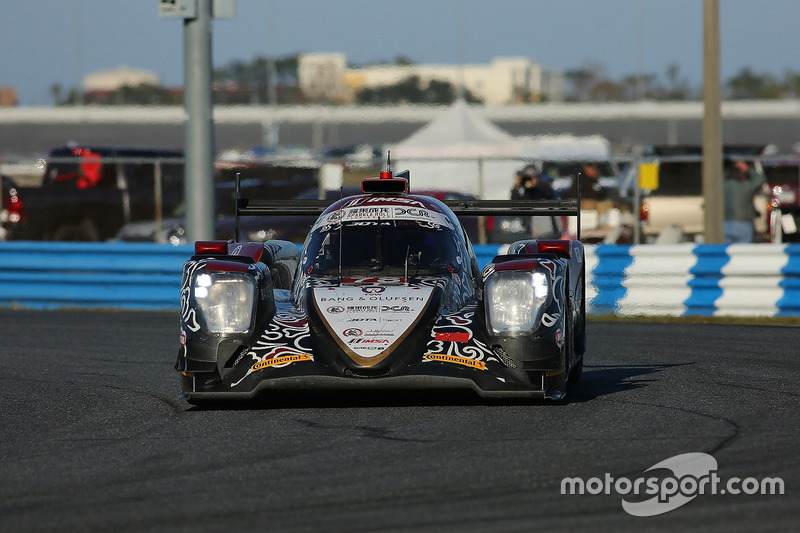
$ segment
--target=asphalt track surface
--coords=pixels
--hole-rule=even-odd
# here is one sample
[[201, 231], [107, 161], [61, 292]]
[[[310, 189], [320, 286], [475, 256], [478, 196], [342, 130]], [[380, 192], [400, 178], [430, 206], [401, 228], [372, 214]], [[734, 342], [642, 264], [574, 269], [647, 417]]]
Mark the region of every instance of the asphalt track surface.
[[[796, 531], [800, 526], [800, 369], [797, 328], [590, 322], [590, 350], [582, 381], [571, 390], [566, 403], [482, 403], [470, 397], [418, 393], [304, 394], [269, 397], [253, 404], [209, 409], [194, 408], [179, 399], [177, 374], [172, 370], [178, 339], [175, 313], [0, 310], [0, 456], [0, 531], [640, 531]], [[780, 477], [785, 482], [785, 495], [699, 495], [681, 507], [658, 516], [634, 517], [623, 511], [620, 494], [561, 495], [562, 478], [643, 477], [643, 472], [660, 461], [688, 452], [704, 452], [716, 458], [720, 479]]]

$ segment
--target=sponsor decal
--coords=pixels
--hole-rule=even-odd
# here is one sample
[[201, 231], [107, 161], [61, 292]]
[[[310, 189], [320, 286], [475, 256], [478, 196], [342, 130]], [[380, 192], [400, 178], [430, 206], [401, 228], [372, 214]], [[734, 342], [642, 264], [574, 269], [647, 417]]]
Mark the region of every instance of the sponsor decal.
[[253, 365], [252, 370], [255, 371], [272, 366], [303, 361], [311, 360], [311, 354], [305, 353], [303, 354], [298, 354], [276, 357], [259, 362]]
[[346, 311], [348, 313], [378, 313], [378, 306], [372, 305], [371, 306], [367, 305], [368, 306], [347, 306]]
[[461, 343], [465, 343], [469, 342], [471, 336], [469, 332], [437, 332], [435, 335], [435, 340], [440, 341], [447, 341]]
[[411, 308], [408, 306], [392, 306], [382, 305], [380, 311], [381, 313], [385, 313], [389, 312], [396, 313], [407, 313], [411, 312]]
[[394, 336], [396, 333], [396, 331], [389, 329], [371, 329], [364, 333], [365, 336]]
[[481, 370], [485, 370], [486, 367], [485, 362], [465, 357], [452, 355], [429, 353], [425, 353], [425, 359], [429, 360], [452, 363], [470, 367]]
[[406, 285], [407, 281], [404, 277], [379, 277], [357, 278], [350, 278], [346, 277], [341, 279], [341, 286], [343, 287], [352, 285], [375, 284], [390, 286], [395, 285]]
[[362, 292], [369, 295], [377, 295], [383, 293], [386, 289], [386, 287], [376, 286], [371, 286], [369, 287], [362, 287]]
[[[320, 287], [313, 290], [314, 301], [327, 329], [334, 339], [349, 357], [362, 366], [373, 366], [384, 358], [404, 340], [420, 319], [430, 301], [434, 287], [423, 286], [391, 285], [368, 286], [353, 284], [355, 285], [339, 285], [332, 290]], [[347, 302], [339, 305], [331, 305], [331, 300]]]
[[443, 214], [424, 207], [412, 207], [392, 205], [358, 206], [347, 206], [320, 217], [312, 228], [312, 232], [322, 227], [327, 227], [340, 222], [346, 222], [355, 223], [363, 221], [409, 221], [426, 224], [435, 227], [443, 226], [453, 229], [453, 225], [449, 218]]
[[390, 344], [390, 339], [384, 338], [353, 338], [348, 341], [348, 344]]
[[361, 198], [356, 198], [346, 203], [344, 207], [349, 207], [371, 203], [376, 203], [388, 205], [395, 204], [400, 204], [413, 205], [426, 208], [427, 204], [413, 197], [393, 197], [389, 198], [377, 197], [359, 197]]

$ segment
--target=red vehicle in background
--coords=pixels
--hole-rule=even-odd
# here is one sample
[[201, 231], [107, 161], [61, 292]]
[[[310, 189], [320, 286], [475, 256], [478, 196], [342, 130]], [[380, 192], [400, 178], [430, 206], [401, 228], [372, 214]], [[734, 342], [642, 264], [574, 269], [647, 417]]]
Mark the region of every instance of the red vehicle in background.
[[776, 243], [800, 241], [800, 154], [786, 157], [766, 158], [762, 159], [761, 163], [770, 189], [769, 203], [767, 208], [769, 213], [768, 220], [769, 241]]
[[20, 196], [16, 182], [10, 176], [2, 175], [0, 182], [0, 197], [3, 201], [0, 205], [0, 240], [6, 240], [9, 230], [27, 219], [24, 205]]

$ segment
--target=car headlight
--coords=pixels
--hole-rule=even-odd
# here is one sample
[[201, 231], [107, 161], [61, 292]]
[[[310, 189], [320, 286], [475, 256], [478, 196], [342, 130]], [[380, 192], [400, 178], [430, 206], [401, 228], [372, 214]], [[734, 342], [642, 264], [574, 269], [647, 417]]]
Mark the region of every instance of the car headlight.
[[219, 333], [248, 333], [252, 326], [254, 306], [257, 290], [255, 278], [247, 274], [234, 272], [216, 271], [212, 272], [204, 271], [195, 276], [193, 287], [194, 298], [198, 308], [210, 332]]
[[547, 276], [541, 272], [520, 271], [496, 272], [486, 280], [486, 303], [487, 323], [491, 332], [495, 335], [514, 335], [531, 333], [535, 328], [548, 301], [549, 289]]

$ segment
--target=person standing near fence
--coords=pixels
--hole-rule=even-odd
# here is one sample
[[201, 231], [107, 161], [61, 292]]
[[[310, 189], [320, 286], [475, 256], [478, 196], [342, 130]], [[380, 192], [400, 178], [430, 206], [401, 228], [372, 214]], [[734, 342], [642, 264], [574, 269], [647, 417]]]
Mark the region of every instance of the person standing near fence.
[[732, 165], [724, 183], [724, 213], [725, 219], [724, 226], [725, 240], [726, 244], [739, 243], [753, 243], [754, 229], [753, 220], [760, 215], [754, 205], [754, 199], [766, 184], [765, 180], [763, 175], [753, 171], [748, 163], [744, 161], [736, 161]]

